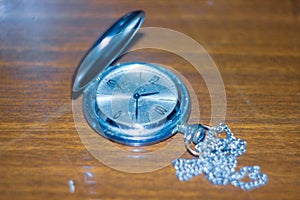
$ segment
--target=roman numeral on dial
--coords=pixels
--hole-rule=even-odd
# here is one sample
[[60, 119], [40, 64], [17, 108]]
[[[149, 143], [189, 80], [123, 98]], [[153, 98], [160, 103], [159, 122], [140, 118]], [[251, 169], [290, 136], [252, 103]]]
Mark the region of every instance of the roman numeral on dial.
[[119, 112], [118, 110], [118, 112], [114, 114], [113, 118], [116, 119], [118, 119], [123, 113], [124, 112], [120, 110]]
[[167, 110], [163, 107], [158, 105], [158, 107], [157, 105], [154, 109], [155, 112], [161, 115], [165, 115], [167, 112]]

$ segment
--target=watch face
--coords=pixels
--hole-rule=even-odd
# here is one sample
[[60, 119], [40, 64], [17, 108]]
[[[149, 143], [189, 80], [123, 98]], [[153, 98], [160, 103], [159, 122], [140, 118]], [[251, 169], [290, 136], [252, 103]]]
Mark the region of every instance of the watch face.
[[136, 134], [139, 135], [145, 133], [143, 127], [159, 124], [167, 120], [178, 104], [178, 91], [175, 83], [163, 72], [151, 66], [142, 66], [138, 64], [117, 68], [106, 75], [100, 82], [97, 88], [96, 95], [96, 100], [99, 111], [101, 115], [106, 117], [115, 124], [126, 126], [137, 129]]
[[187, 120], [189, 115], [189, 95], [184, 85], [178, 77], [172, 72], [162, 67], [152, 64], [135, 62], [133, 63], [125, 63], [121, 65], [108, 67], [97, 79], [91, 86], [86, 89], [84, 95], [84, 112], [87, 120], [92, 127], [99, 133], [109, 139], [127, 145], [138, 146], [156, 143], [169, 137], [177, 131], [178, 124]]

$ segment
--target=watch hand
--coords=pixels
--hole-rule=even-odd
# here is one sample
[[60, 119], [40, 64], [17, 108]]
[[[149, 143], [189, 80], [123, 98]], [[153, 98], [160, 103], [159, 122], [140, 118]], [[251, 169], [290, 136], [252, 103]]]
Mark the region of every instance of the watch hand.
[[139, 93], [135, 93], [133, 96], [133, 97], [135, 100], [135, 115], [137, 121], [138, 118], [138, 99], [140, 98], [140, 94]]
[[136, 104], [135, 111], [136, 121], [138, 118], [138, 99], [140, 98], [136, 98], [135, 104]]
[[139, 96], [148, 96], [152, 95], [159, 94], [159, 92], [153, 92], [149, 93], [139, 94]]
[[135, 111], [136, 121], [138, 118], [138, 101], [140, 97], [144, 96], [148, 96], [152, 95], [159, 94], [159, 92], [152, 92], [150, 93], [146, 93], [142, 94], [136, 93], [133, 95], [133, 97], [135, 100]]

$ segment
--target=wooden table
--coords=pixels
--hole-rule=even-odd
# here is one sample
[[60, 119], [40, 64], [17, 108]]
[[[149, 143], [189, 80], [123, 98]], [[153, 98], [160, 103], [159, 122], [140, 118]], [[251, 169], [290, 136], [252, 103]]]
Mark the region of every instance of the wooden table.
[[[129, 2], [113, 0], [107, 1], [86, 0], [42, 1], [0, 0], [0, 84], [1, 90], [0, 117], [0, 199], [296, 199], [300, 197], [299, 119], [300, 81], [300, 1], [295, 0], [285, 1], [219, 1], [215, 0], [195, 1], [145, 1]], [[124, 14], [135, 9], [143, 9], [147, 15], [143, 27], [164, 27], [186, 34], [204, 47], [214, 60], [223, 79], [227, 97], [226, 123], [229, 124], [236, 136], [247, 141], [247, 153], [238, 159], [240, 166], [259, 164], [263, 172], [269, 174], [269, 182], [266, 186], [250, 191], [244, 191], [231, 185], [223, 186], [215, 186], [208, 182], [203, 175], [186, 182], [178, 182], [171, 162], [167, 167], [147, 173], [127, 173], [113, 169], [103, 164], [91, 155], [81, 141], [76, 130], [72, 112], [71, 87], [73, 74], [80, 60], [96, 38], [117, 19]], [[159, 62], [178, 69], [191, 83], [198, 97], [202, 123], [209, 124], [211, 116], [211, 100], [203, 79], [194, 72], [186, 69], [189, 64], [180, 57], [164, 52], [146, 50], [130, 53], [126, 59], [133, 61]], [[191, 157], [187, 152], [182, 157]]]

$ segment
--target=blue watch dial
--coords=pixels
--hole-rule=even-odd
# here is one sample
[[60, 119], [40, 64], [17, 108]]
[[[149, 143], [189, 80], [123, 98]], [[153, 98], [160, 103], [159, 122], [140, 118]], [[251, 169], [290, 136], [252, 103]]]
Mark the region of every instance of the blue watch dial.
[[[111, 140], [127, 145], [138, 146], [151, 144], [159, 142], [171, 136], [177, 131], [178, 124], [187, 121], [189, 114], [189, 96], [186, 88], [179, 78], [172, 72], [162, 67], [147, 63], [131, 62], [133, 63], [125, 63], [121, 65], [108, 67], [98, 78], [98, 83], [94, 84], [89, 88], [87, 88], [85, 102], [85, 110], [86, 118], [97, 132]], [[96, 116], [97, 122], [95, 122], [94, 116]]]
[[[133, 64], [133, 65], [113, 70], [102, 79], [97, 87], [96, 100], [99, 111], [117, 124], [124, 125], [131, 127], [144, 126], [159, 122], [166, 119], [172, 112], [175, 108], [178, 101], [178, 91], [175, 83], [170, 78], [160, 71], [150, 66], [142, 66]], [[137, 132], [138, 136], [139, 135], [144, 133]]]

